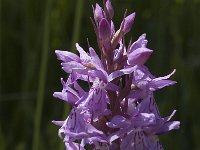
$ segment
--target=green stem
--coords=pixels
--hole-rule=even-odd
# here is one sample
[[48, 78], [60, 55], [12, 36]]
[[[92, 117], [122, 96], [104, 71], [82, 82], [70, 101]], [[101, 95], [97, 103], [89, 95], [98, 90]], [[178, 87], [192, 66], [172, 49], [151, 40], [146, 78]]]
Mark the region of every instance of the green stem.
[[45, 89], [46, 75], [47, 68], [48, 62], [48, 58], [49, 40], [49, 32], [50, 28], [49, 25], [50, 20], [50, 16], [51, 4], [51, 0], [48, 0], [47, 3], [45, 11], [44, 22], [44, 27], [43, 44], [41, 60], [40, 68], [39, 73], [39, 79], [38, 88], [37, 99], [35, 115], [34, 128], [33, 133], [32, 150], [38, 150], [39, 148], [39, 143], [41, 134], [40, 133], [40, 127], [42, 115], [42, 110], [43, 106]]
[[[83, 9], [84, 0], [78, 0], [76, 7], [76, 12], [74, 20], [74, 24], [73, 22], [74, 25], [72, 38], [71, 47], [71, 51], [74, 52], [75, 52], [74, 46], [77, 41], [78, 41], [80, 33], [80, 28], [82, 15]], [[67, 106], [65, 106], [64, 112], [63, 114], [63, 118], [65, 118], [68, 113], [69, 115], [70, 107], [70, 106], [65, 107]], [[64, 149], [64, 145], [61, 141], [60, 148], [60, 150], [64, 150], [65, 148]]]

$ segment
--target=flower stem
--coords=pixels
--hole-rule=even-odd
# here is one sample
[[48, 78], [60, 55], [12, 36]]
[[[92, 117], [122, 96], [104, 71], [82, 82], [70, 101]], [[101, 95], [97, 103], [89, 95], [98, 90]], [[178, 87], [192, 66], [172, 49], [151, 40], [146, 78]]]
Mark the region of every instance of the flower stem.
[[49, 26], [50, 18], [51, 2], [51, 0], [48, 0], [46, 6], [44, 20], [44, 25], [43, 44], [42, 51], [41, 62], [40, 66], [39, 75], [38, 88], [36, 105], [35, 116], [34, 124], [33, 137], [32, 146], [32, 150], [37, 150], [39, 149], [40, 133], [40, 127], [42, 114], [42, 110], [43, 106], [45, 89], [46, 75], [47, 68], [48, 62], [48, 58], [49, 40], [49, 32], [50, 28]]

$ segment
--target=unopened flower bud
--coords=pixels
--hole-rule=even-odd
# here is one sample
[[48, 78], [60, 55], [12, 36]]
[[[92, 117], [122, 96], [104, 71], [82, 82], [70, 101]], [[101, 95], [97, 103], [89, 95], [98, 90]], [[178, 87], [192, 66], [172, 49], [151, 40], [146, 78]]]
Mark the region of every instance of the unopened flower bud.
[[103, 9], [97, 4], [96, 4], [94, 12], [94, 18], [97, 23], [99, 23], [104, 16], [103, 11]]
[[111, 33], [111, 29], [110, 25], [106, 19], [104, 17], [100, 22], [99, 27], [99, 31], [100, 39], [104, 41], [110, 40]]
[[111, 3], [110, 0], [107, 0], [106, 3], [106, 8], [109, 14], [110, 19], [112, 19], [114, 15], [114, 11]]
[[[121, 26], [123, 33], [124, 31], [124, 34], [128, 33], [130, 31], [134, 21], [135, 15], [135, 13], [133, 13], [131, 14], [125, 18], [124, 24], [122, 28]], [[121, 25], [122, 27], [122, 24]]]

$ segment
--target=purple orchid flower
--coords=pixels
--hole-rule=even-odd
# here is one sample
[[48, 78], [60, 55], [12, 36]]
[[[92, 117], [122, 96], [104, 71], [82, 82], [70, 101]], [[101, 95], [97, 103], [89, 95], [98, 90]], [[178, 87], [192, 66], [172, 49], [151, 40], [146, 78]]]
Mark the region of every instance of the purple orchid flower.
[[63, 78], [61, 78], [61, 82], [63, 86], [63, 88], [62, 92], [54, 92], [53, 96], [60, 99], [65, 101], [71, 105], [73, 105], [74, 106], [77, 101], [81, 98], [85, 96], [87, 92], [84, 91], [79, 85], [76, 81], [75, 81], [73, 85], [74, 87], [74, 89], [71, 88], [69, 84], [68, 86], [68, 84], [64, 82]]
[[96, 79], [93, 84], [93, 85], [90, 90], [88, 95], [79, 105], [79, 107], [83, 109], [83, 108], [88, 109], [93, 116], [94, 121], [95, 120], [99, 117], [106, 114], [109, 110], [107, 109], [107, 105], [109, 102], [107, 94], [105, 88], [105, 84], [97, 78]]
[[[65, 144], [66, 149], [71, 150], [85, 150], [86, 145], [96, 150], [118, 150], [122, 149], [127, 150], [164, 150], [159, 141], [158, 136], [174, 129], [178, 129], [180, 125], [180, 121], [170, 121], [176, 111], [174, 110], [170, 116], [162, 118], [153, 95], [155, 91], [174, 84], [177, 82], [168, 79], [175, 73], [175, 69], [172, 73], [163, 77], [156, 77], [151, 74], [145, 64], [153, 52], [153, 50], [147, 48], [146, 34], [142, 34], [135, 42], [130, 41], [128, 47], [125, 46], [124, 36], [130, 31], [135, 19], [135, 12], [129, 15], [125, 15], [119, 28], [116, 32], [112, 19], [114, 15], [114, 11], [110, 0], [104, 0], [104, 5], [102, 8], [98, 3], [93, 8], [94, 18], [93, 25], [96, 35], [101, 57], [99, 57], [95, 50], [90, 46], [88, 53], [76, 43], [76, 48], [79, 53], [79, 56], [70, 52], [58, 50], [55, 51], [58, 60], [62, 61], [61, 65], [63, 70], [70, 75], [66, 81], [61, 78], [63, 88], [61, 92], [54, 92], [53, 96], [66, 102], [72, 106], [72, 110], [66, 120], [62, 121], [53, 121], [54, 124], [60, 127], [58, 134]], [[83, 90], [82, 85], [78, 83], [81, 80], [89, 86], [88, 90]]]

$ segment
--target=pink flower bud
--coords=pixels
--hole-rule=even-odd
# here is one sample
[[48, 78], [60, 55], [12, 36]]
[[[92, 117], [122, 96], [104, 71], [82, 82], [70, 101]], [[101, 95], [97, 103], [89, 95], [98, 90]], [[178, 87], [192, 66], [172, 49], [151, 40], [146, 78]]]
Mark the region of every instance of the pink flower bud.
[[94, 18], [97, 23], [99, 23], [104, 16], [103, 11], [103, 9], [98, 5], [100, 4], [96, 4], [96, 6], [94, 12]]
[[131, 14], [125, 18], [125, 19], [124, 23], [123, 28], [121, 23], [122, 30], [124, 33], [125, 34], [129, 32], [130, 31], [134, 21], [135, 15], [135, 13], [133, 13]]
[[110, 25], [106, 19], [104, 18], [100, 21], [99, 26], [99, 34], [100, 38], [103, 42], [107, 42], [106, 43], [110, 41], [111, 35], [111, 29]]
[[109, 14], [109, 17], [112, 19], [114, 15], [114, 11], [111, 3], [110, 0], [107, 0], [106, 3], [106, 8]]

